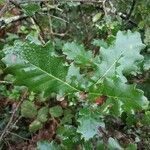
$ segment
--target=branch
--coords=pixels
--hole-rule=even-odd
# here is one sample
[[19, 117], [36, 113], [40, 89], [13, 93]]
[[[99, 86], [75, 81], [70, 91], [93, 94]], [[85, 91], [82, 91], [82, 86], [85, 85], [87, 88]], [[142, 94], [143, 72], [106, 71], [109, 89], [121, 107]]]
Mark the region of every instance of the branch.
[[65, 20], [62, 18], [52, 15], [49, 16], [52, 17], [56, 19], [60, 20], [64, 22], [69, 23], [67, 20]]
[[126, 19], [129, 19], [130, 18], [135, 6], [136, 2], [136, 0], [133, 0], [132, 3], [131, 9], [130, 10], [128, 14]]
[[43, 30], [39, 24], [34, 16], [29, 18], [31, 19], [31, 21], [36, 29], [39, 35], [39, 37], [42, 43], [45, 44], [44, 36], [45, 38]]
[[[131, 15], [131, 14], [133, 11], [135, 4], [135, 1], [137, 0], [133, 0], [134, 2], [132, 5], [132, 6], [128, 15], [124, 14], [120, 12], [117, 12], [116, 8], [114, 7], [112, 2], [110, 0], [108, 1], [111, 7], [111, 10], [110, 8], [106, 8], [107, 10], [107, 12], [109, 12], [115, 15], [117, 15], [121, 17], [122, 19], [127, 20], [128, 20], [128, 22], [135, 26], [137, 26], [137, 24], [133, 21], [130, 19], [129, 19]], [[4, 18], [0, 19], [0, 28], [3, 28], [9, 24], [14, 22], [22, 20], [28, 18], [28, 16], [26, 15], [19, 15], [21, 16], [16, 16], [8, 18]], [[104, 0], [102, 1], [97, 1], [93, 0], [95, 1], [89, 0], [67, 0], [63, 1], [60, 1], [60, 3], [65, 2], [86, 2], [95, 3], [99, 3], [104, 2]], [[50, 17], [54, 17], [65, 22], [68, 22], [63, 19], [56, 16], [52, 16]], [[44, 0], [31, 0], [37, 2], [41, 1], [40, 2], [44, 1], [45, 2]], [[46, 11], [47, 10], [48, 12], [48, 9], [43, 8], [42, 11]], [[25, 1], [17, 1], [17, 3], [21, 2], [25, 2]], [[57, 7], [52, 7], [53, 9], [57, 9]], [[12, 1], [13, 0], [9, 1], [12, 2]], [[27, 2], [29, 1], [26, 1], [26, 3]]]
[[[35, 16], [34, 15], [30, 17], [31, 21], [35, 27], [38, 32], [39, 36], [40, 39], [43, 44], [45, 44], [44, 38], [44, 34], [43, 30], [39, 24], [36, 20]], [[22, 7], [17, 3], [12, 0], [10, 0], [11, 3], [19, 9], [21, 10], [19, 11], [22, 11]], [[41, 32], [40, 33], [40, 31], [41, 31]]]
[[0, 84], [12, 84], [12, 82], [6, 81], [0, 81]]
[[0, 21], [0, 27], [1, 29], [5, 27], [9, 24], [13, 23], [14, 22], [20, 21], [29, 17], [26, 15], [17, 15], [19, 16], [15, 16], [7, 18], [1, 18]]
[[0, 136], [0, 141], [2, 141], [2, 140], [5, 135], [7, 131], [8, 133], [8, 130], [11, 125], [15, 115], [20, 106], [24, 100], [27, 94], [27, 91], [23, 93], [25, 94], [22, 95], [22, 97], [20, 101], [14, 110], [10, 118], [8, 123], [7, 124], [5, 128]]
[[[109, 11], [113, 14], [120, 16], [122, 19], [127, 20], [128, 19], [127, 15], [122, 13], [123, 12], [117, 12], [116, 8], [114, 7], [112, 2], [110, 0], [108, 1], [111, 7], [111, 9]], [[128, 22], [137, 27], [138, 26], [135, 22], [130, 19], [129, 18]], [[132, 12], [131, 11], [131, 13], [132, 13]]]
[[[8, 25], [15, 22], [23, 20], [29, 17], [30, 16], [28, 16], [24, 14], [25, 15], [20, 15], [7, 18], [2, 17], [1, 19], [0, 17], [0, 29], [4, 28]], [[52, 17], [60, 20], [68, 23], [68, 21], [67, 21], [62, 18], [56, 16], [50, 15]], [[19, 8], [21, 6], [17, 5], [19, 4], [12, 1], [10, 1], [11, 3], [15, 5], [15, 6]], [[56, 9], [60, 11], [62, 9], [58, 9], [58, 7], [53, 7], [53, 9]], [[44, 8], [43, 8], [42, 11], [48, 11], [47, 7], [46, 9]]]

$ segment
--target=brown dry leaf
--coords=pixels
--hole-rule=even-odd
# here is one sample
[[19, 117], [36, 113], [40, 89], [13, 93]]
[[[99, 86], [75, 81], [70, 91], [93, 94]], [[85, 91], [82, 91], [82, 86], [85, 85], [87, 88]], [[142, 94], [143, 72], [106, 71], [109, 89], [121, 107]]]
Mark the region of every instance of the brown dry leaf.
[[60, 106], [63, 108], [67, 108], [68, 104], [67, 100], [64, 100], [60, 102]]

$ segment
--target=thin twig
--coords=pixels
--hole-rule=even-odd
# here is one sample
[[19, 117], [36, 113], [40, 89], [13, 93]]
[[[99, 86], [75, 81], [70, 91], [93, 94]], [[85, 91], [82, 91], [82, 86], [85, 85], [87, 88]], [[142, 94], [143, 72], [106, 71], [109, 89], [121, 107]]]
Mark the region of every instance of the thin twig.
[[[29, 141], [31, 139], [25, 138], [13, 132], [7, 131], [6, 132], [6, 133], [11, 134], [24, 140], [28, 140]], [[0, 133], [2, 133], [1, 131]], [[3, 141], [4, 141], [4, 140], [3, 139]]]
[[61, 37], [65, 37], [63, 36], [67, 35], [68, 31], [64, 32], [66, 33], [58, 33], [52, 32], [52, 35], [60, 36]]
[[7, 0], [6, 4], [4, 5], [0, 11], [0, 17], [2, 17], [4, 13], [5, 13], [8, 8], [9, 4], [9, 0]]
[[130, 18], [135, 6], [136, 2], [136, 0], [133, 0], [132, 3], [131, 9], [130, 10], [128, 14], [126, 19], [128, 20]]
[[42, 43], [45, 44], [44, 37], [44, 33], [42, 29], [39, 25], [35, 18], [34, 17], [30, 17], [31, 21], [36, 29], [39, 35], [39, 37]]
[[9, 142], [7, 141], [9, 140], [5, 140], [4, 142], [9, 148], [9, 150], [13, 150], [12, 149]]
[[28, 140], [29, 141], [31, 139], [25, 138], [15, 133], [8, 131], [6, 132], [10, 134], [11, 134], [24, 140]]
[[0, 27], [1, 29], [14, 22], [15, 22], [28, 18], [28, 16], [26, 15], [20, 15], [16, 16], [7, 18], [1, 18], [0, 21], [0, 25], [1, 23]]
[[21, 99], [19, 103], [18, 103], [11, 116], [8, 123], [7, 124], [5, 128], [0, 136], [0, 141], [2, 141], [2, 140], [5, 135], [7, 131], [8, 133], [8, 130], [11, 125], [15, 115], [20, 106], [24, 100], [27, 94], [27, 91], [25, 91], [24, 94], [23, 94]]
[[23, 116], [19, 116], [15, 121], [13, 124], [12, 128], [15, 127], [18, 122], [22, 117]]
[[[120, 16], [122, 19], [127, 20], [127, 15], [122, 13], [123, 12], [118, 12], [115, 7], [114, 7], [112, 2], [110, 1], [112, 0], [110, 0], [108, 1], [111, 7], [111, 9], [109, 9], [109, 13], [110, 12], [113, 14]], [[138, 26], [135, 22], [130, 19], [129, 18], [128, 22], [137, 27]]]
[[[39, 37], [42, 43], [45, 44], [44, 37], [44, 33], [42, 29], [38, 23], [35, 18], [35, 16], [31, 16], [33, 17], [30, 17], [31, 21], [35, 27], [39, 34]], [[19, 9], [20, 9], [21, 12], [22, 10], [22, 8], [19, 4], [12, 0], [10, 0], [11, 3]], [[37, 28], [37, 26], [38, 26], [38, 27]], [[41, 32], [40, 33], [40, 31], [41, 31]]]
[[[46, 8], [47, 10], [54, 9], [59, 10], [57, 11], [63, 12], [63, 10], [58, 7], [59, 6], [54, 4], [52, 5], [46, 4], [47, 7]], [[44, 9], [44, 8], [43, 7], [43, 9]]]
[[12, 84], [12, 82], [6, 81], [0, 81], [0, 84]]
[[107, 12], [106, 7], [105, 5], [107, 0], [104, 0], [103, 3], [102, 3], [105, 16], [106, 18], [108, 16]]
[[[51, 18], [50, 11], [48, 11], [48, 15], [49, 25], [50, 37], [53, 38], [53, 33], [52, 22]], [[47, 10], [48, 8], [48, 4], [46, 4]]]
[[67, 20], [65, 20], [62, 18], [52, 15], [49, 15], [54, 18], [55, 18], [64, 22], [69, 23]]
[[105, 15], [105, 21], [108, 28], [108, 34], [110, 35], [112, 32], [110, 26], [110, 24], [108, 22], [108, 14], [107, 10], [106, 5], [107, 0], [104, 0], [102, 4], [104, 13]]

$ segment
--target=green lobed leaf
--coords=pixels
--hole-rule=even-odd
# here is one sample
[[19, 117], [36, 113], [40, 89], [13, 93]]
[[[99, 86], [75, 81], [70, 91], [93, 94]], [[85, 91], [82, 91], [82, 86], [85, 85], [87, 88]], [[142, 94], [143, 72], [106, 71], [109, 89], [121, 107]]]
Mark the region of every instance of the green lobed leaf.
[[100, 127], [105, 127], [105, 125], [99, 117], [99, 114], [97, 112], [96, 113], [94, 109], [88, 109], [84, 108], [82, 109], [81, 109], [79, 113], [80, 117], [77, 120], [80, 124], [77, 129], [77, 132], [81, 134], [82, 138], [83, 138], [87, 141], [92, 138], [96, 135], [100, 135], [99, 128]]
[[21, 106], [21, 115], [24, 117], [29, 118], [33, 118], [37, 115], [37, 111], [36, 107], [34, 103], [30, 101], [24, 101]]
[[56, 143], [52, 141], [53, 142], [43, 141], [39, 141], [37, 144], [37, 150], [60, 150], [61, 149]]
[[52, 117], [58, 117], [62, 116], [63, 112], [63, 110], [61, 106], [54, 106], [55, 107], [51, 107], [49, 110], [49, 114], [50, 113]]
[[69, 110], [64, 110], [64, 114], [62, 119], [61, 120], [61, 124], [65, 124], [66, 123], [71, 124], [72, 123], [72, 119], [74, 116], [71, 111], [72, 110], [67, 109]]
[[143, 109], [147, 108], [149, 103], [147, 99], [143, 94], [143, 91], [136, 89], [136, 86], [134, 85], [128, 85], [124, 83], [121, 82], [120, 79], [114, 79], [116, 80], [109, 79], [105, 79], [107, 80], [104, 80], [102, 87], [103, 94], [106, 95], [111, 98], [114, 99], [118, 100], [122, 102], [122, 107], [124, 111], [128, 112], [132, 112], [132, 110], [136, 110]]
[[85, 76], [80, 74], [80, 68], [75, 66], [74, 63], [71, 63], [69, 67], [67, 77], [66, 75], [66, 80], [68, 83], [77, 87], [84, 88], [86, 87], [86, 83], [87, 83]]
[[45, 106], [45, 107], [40, 108], [38, 111], [37, 120], [41, 121], [42, 122], [46, 122], [48, 119], [48, 111], [49, 111], [48, 107]]
[[43, 124], [38, 120], [34, 120], [29, 126], [29, 131], [31, 132], [35, 132], [42, 128], [43, 126]]
[[77, 63], [84, 65], [84, 66], [92, 63], [92, 61], [93, 55], [91, 51], [85, 51], [84, 46], [82, 45], [77, 44], [74, 42], [70, 42], [72, 43], [66, 42], [68, 43], [65, 43], [62, 50], [63, 50], [63, 54], [65, 54], [66, 55], [68, 60], [73, 60]]
[[57, 133], [61, 139], [65, 139], [69, 137], [72, 138], [77, 135], [76, 132], [76, 128], [73, 126], [69, 125], [65, 125], [63, 126], [59, 126], [57, 129]]
[[62, 148], [65, 149], [70, 149], [68, 150], [74, 149], [74, 148], [80, 140], [80, 136], [79, 135], [76, 131], [76, 128], [73, 126], [69, 125], [65, 125], [63, 126], [59, 126], [57, 129], [57, 134], [61, 141]]
[[[96, 83], [97, 83], [101, 82], [104, 78], [108, 77], [111, 78], [117, 75], [122, 79], [122, 81], [126, 82], [126, 79], [124, 75], [122, 74], [128, 75], [132, 73], [133, 74], [134, 74], [139, 70], [139, 66], [137, 65], [143, 61], [143, 57], [140, 53], [142, 49], [143, 49], [145, 45], [142, 43], [141, 38], [139, 33], [137, 32], [132, 33], [131, 31], [127, 31], [127, 33], [126, 33], [119, 31], [116, 36], [116, 39], [115, 44], [106, 49], [102, 47], [101, 49], [101, 53], [100, 57], [101, 63], [99, 63], [95, 62], [96, 66], [97, 66], [96, 71], [97, 69], [96, 76], [94, 76], [94, 78], [96, 81]], [[97, 81], [95, 78], [97, 77]]]
[[[138, 32], [132, 33], [131, 31], [127, 31], [126, 33], [119, 31], [116, 36], [116, 40], [113, 45], [106, 49], [102, 47], [100, 52], [100, 56], [97, 56], [94, 60], [95, 66], [96, 64], [95, 71], [95, 72], [92, 78], [94, 80], [95, 80], [93, 84], [89, 89], [89, 93], [90, 95], [95, 95], [95, 97], [97, 97], [101, 95], [105, 95], [110, 99], [115, 100], [116, 104], [112, 103], [112, 107], [117, 108], [117, 104], [119, 104], [121, 109], [117, 112], [113, 111], [112, 110], [110, 106], [110, 111], [106, 111], [115, 115], [118, 113], [118, 115], [123, 111], [129, 112], [133, 112], [133, 110], [135, 110], [144, 109], [148, 107], [148, 103], [149, 103], [147, 99], [144, 95], [143, 91], [137, 89], [135, 85], [128, 85], [127, 82], [125, 75], [134, 74], [136, 74], [139, 70], [139, 65], [144, 59], [144, 58], [140, 53], [144, 45], [141, 40], [140, 35]], [[111, 105], [111, 104], [108, 104], [108, 106]], [[92, 97], [94, 100], [94, 96]]]
[[86, 116], [79, 118], [78, 121], [80, 124], [80, 125], [77, 130], [78, 133], [81, 133], [83, 139], [84, 138], [86, 140], [88, 140], [92, 138], [96, 135], [98, 134], [98, 128], [100, 124], [99, 123], [97, 120], [91, 117], [84, 117]]
[[[91, 96], [93, 91], [97, 96], [104, 95], [108, 96], [109, 98], [116, 99], [122, 102], [122, 108], [126, 111], [130, 111], [139, 109], [146, 108], [148, 104], [147, 99], [143, 96], [143, 92], [139, 90], [133, 85], [126, 85], [126, 78], [124, 74], [134, 73], [138, 71], [138, 64], [143, 60], [143, 56], [139, 54], [141, 50], [144, 46], [141, 41], [140, 36], [137, 32], [133, 33], [129, 31], [126, 33], [119, 31], [116, 38], [116, 42], [110, 47], [106, 49], [102, 48], [100, 56], [94, 58], [92, 53], [84, 49], [83, 45], [79, 45], [73, 42], [71, 43], [66, 43], [63, 48], [63, 53], [67, 55], [67, 59], [72, 60], [76, 63], [84, 65], [84, 68], [88, 64], [94, 64], [93, 77], [94, 82], [92, 86], [88, 89], [86, 89]], [[55, 55], [54, 54], [54, 48], [51, 43], [47, 43], [47, 44], [43, 46], [38, 42], [29, 38], [31, 40], [24, 43], [17, 43], [12, 47], [8, 47], [8, 53], [4, 59], [7, 65], [6, 73], [10, 73], [16, 76], [16, 83], [27, 86], [34, 91], [39, 92], [43, 92], [45, 96], [49, 96], [52, 92], [59, 93], [81, 92], [78, 88], [80, 81], [83, 89], [85, 88], [83, 77], [79, 72], [79, 68], [75, 67], [74, 63], [71, 63], [70, 67], [64, 65], [63, 59]], [[88, 76], [89, 72], [87, 71], [84, 76], [84, 77]], [[90, 85], [91, 79], [86, 85]], [[101, 88], [98, 83], [101, 82]], [[99, 61], [97, 58], [99, 57]]]

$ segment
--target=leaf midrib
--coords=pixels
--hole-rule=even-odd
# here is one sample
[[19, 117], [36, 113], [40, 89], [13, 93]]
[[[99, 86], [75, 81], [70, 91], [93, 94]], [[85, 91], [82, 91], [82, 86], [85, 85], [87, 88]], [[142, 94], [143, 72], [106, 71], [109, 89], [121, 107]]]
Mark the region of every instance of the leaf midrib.
[[119, 60], [121, 56], [125, 51], [122, 51], [118, 58], [112, 63], [112, 64], [105, 72], [93, 85], [97, 84], [98, 82], [102, 81], [102, 80], [108, 73], [112, 68]]
[[46, 74], [50, 77], [53, 78], [58, 81], [61, 82], [61, 83], [66, 85], [72, 89], [76, 91], [81, 92], [80, 90], [75, 87], [74, 87], [68, 83], [56, 77], [42, 69], [35, 65], [29, 62], [30, 64], [42, 72]]

